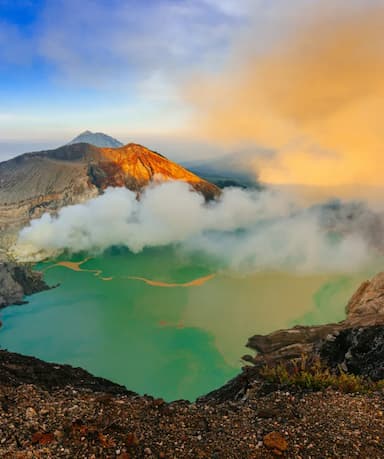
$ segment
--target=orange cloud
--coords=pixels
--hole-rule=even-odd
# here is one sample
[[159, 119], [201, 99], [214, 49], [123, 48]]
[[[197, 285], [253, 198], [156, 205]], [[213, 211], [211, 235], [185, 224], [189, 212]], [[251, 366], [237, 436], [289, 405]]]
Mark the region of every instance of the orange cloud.
[[381, 185], [383, 181], [380, 164], [384, 155], [384, 6], [345, 9], [331, 8], [328, 2], [328, 7], [312, 10], [311, 15], [303, 16], [300, 23], [278, 43], [261, 53], [247, 52], [232, 60], [226, 70], [218, 75], [194, 79], [186, 88], [185, 95], [196, 111], [196, 123], [200, 134], [219, 142], [236, 142], [250, 140], [261, 146], [275, 149], [277, 153], [275, 160], [254, 160], [262, 180], [274, 183], [295, 183], [311, 185], [323, 185], [360, 184]]

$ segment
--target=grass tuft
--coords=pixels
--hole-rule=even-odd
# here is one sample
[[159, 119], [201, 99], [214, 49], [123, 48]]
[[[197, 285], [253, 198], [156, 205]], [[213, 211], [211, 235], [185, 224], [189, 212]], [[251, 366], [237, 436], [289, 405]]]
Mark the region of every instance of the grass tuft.
[[265, 381], [278, 384], [285, 387], [293, 387], [316, 391], [332, 388], [345, 393], [365, 393], [372, 392], [384, 389], [384, 380], [377, 381], [373, 381], [365, 377], [345, 372], [340, 366], [337, 370], [333, 370], [328, 367], [321, 361], [319, 357], [309, 358], [304, 356], [299, 359], [273, 365], [266, 365], [260, 370], [260, 375]]

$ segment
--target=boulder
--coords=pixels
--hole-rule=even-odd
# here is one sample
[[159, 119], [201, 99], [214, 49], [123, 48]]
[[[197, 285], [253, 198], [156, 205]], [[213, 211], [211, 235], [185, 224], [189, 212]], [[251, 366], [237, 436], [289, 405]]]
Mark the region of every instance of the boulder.
[[384, 379], [384, 326], [370, 326], [343, 330], [336, 336], [334, 340], [324, 342], [320, 349], [320, 354], [330, 367], [335, 368], [341, 367], [345, 371], [358, 375], [366, 376], [375, 381]]

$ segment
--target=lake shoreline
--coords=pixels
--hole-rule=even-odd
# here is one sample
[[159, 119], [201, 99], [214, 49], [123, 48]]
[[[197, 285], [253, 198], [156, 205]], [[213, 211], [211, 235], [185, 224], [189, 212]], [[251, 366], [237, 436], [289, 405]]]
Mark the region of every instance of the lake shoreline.
[[32, 264], [21, 264], [13, 262], [4, 261], [0, 263], [0, 284], [1, 288], [0, 295], [0, 309], [13, 305], [20, 305], [28, 303], [27, 302], [24, 297], [53, 288], [46, 283], [43, 278], [43, 274], [37, 271], [32, 270]]

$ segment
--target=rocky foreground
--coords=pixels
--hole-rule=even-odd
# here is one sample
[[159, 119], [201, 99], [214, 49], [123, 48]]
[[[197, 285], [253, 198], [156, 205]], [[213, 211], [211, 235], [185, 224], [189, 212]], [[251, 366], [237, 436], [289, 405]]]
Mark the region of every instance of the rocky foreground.
[[[346, 394], [331, 390], [320, 392], [306, 392], [291, 390], [277, 390], [264, 394], [256, 381], [248, 389], [242, 399], [191, 403], [181, 401], [168, 404], [162, 400], [138, 396], [101, 383], [87, 384], [82, 387], [75, 383], [78, 375], [74, 369], [73, 378], [59, 378], [55, 387], [42, 384], [37, 374], [34, 384], [25, 384], [21, 378], [2, 383], [0, 391], [0, 457], [5, 458], [169, 458], [266, 458], [280, 456], [294, 458], [330, 458], [341, 457], [382, 458], [384, 450], [384, 401], [382, 393], [362, 394]], [[19, 365], [18, 356], [0, 355], [2, 369]], [[60, 367], [51, 365], [50, 371], [53, 375]], [[4, 356], [9, 362], [4, 365]]]
[[384, 324], [384, 274], [380, 274], [371, 281], [364, 283], [349, 302], [346, 320], [338, 324], [315, 327], [300, 327], [251, 338], [248, 345], [259, 352], [256, 357], [248, 356], [253, 365], [245, 367], [241, 374], [221, 388], [191, 403], [184, 401], [169, 403], [147, 396], [141, 396], [107, 380], [94, 377], [82, 369], [47, 363], [31, 357], [0, 351], [0, 458], [237, 458], [241, 459], [278, 457], [297, 458], [380, 458], [384, 457]]

